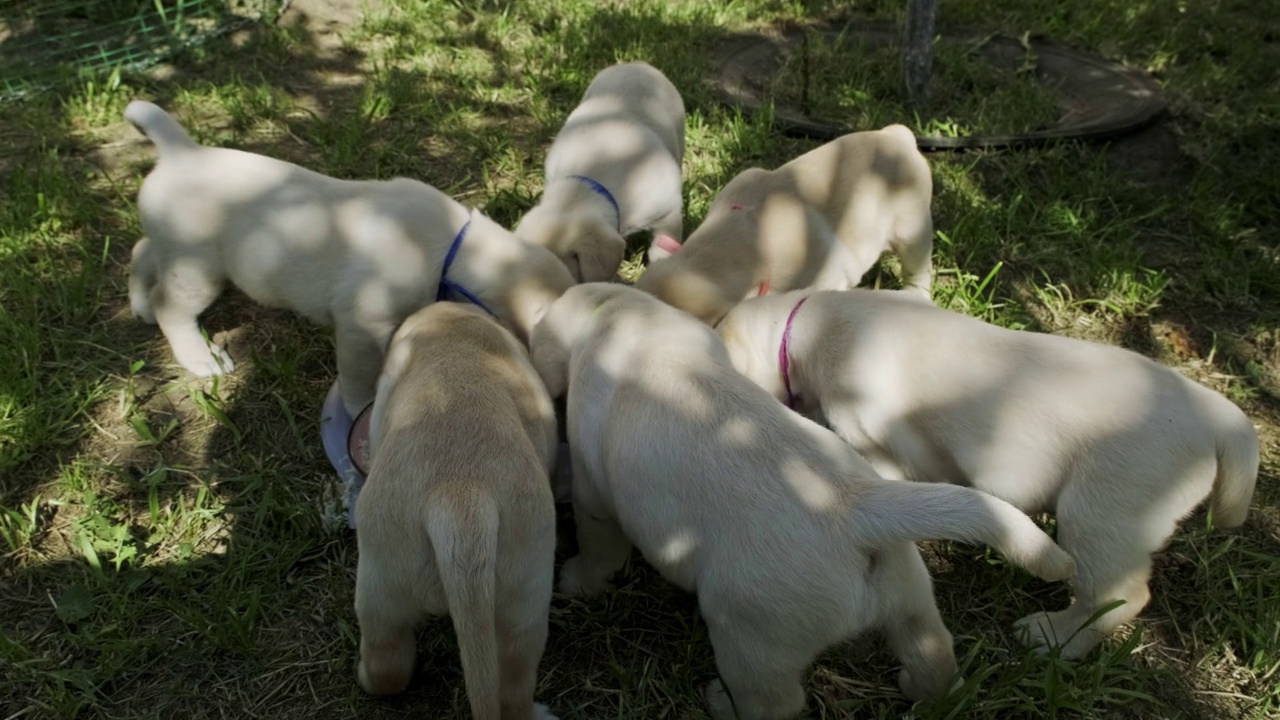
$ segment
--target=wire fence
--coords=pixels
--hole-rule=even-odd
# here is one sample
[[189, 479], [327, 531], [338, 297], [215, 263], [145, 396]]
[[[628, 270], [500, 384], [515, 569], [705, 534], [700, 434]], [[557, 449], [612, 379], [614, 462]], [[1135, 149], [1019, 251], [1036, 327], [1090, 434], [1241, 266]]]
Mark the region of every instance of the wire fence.
[[0, 0], [0, 99], [12, 100], [52, 86], [64, 78], [91, 78], [120, 70], [137, 71], [165, 60], [181, 50], [263, 19], [272, 20], [285, 10], [291, 0]]

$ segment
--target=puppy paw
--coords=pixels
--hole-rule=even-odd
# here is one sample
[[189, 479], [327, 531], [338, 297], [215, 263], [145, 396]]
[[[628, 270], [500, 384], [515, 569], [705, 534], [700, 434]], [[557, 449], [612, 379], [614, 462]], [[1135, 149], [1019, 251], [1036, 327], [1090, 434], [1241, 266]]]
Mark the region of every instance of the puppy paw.
[[1014, 622], [1014, 633], [1021, 643], [1040, 654], [1048, 653], [1052, 648], [1059, 648], [1059, 656], [1064, 659], [1078, 659], [1086, 654], [1102, 640], [1102, 635], [1091, 627], [1077, 628], [1075, 623], [1065, 617], [1070, 611], [1057, 613], [1038, 612]]
[[[210, 343], [207, 351], [194, 357], [179, 357], [179, 362], [187, 371], [196, 376], [201, 377], [221, 376], [234, 370], [235, 365], [229, 354], [219, 346]], [[194, 352], [189, 355], [196, 355]]]
[[1020, 643], [1041, 653], [1047, 652], [1049, 648], [1057, 644], [1052, 639], [1056, 636], [1047, 612], [1037, 612], [1015, 621], [1013, 628], [1014, 634]]
[[573, 597], [585, 597], [601, 593], [609, 588], [607, 578], [601, 577], [597, 574], [593, 574], [579, 555], [567, 560], [562, 568], [558, 588], [560, 593]]
[[946, 694], [947, 690], [946, 686], [939, 686], [927, 678], [918, 676], [904, 667], [898, 674], [898, 686], [903, 695], [913, 702], [939, 699]]
[[938, 677], [929, 678], [917, 676], [904, 667], [899, 673], [898, 678], [899, 688], [903, 695], [914, 702], [939, 700], [964, 685], [964, 678], [953, 673], [953, 677], [949, 683]]
[[536, 702], [533, 706], [533, 711], [531, 715], [531, 720], [558, 720], [557, 716], [553, 715], [546, 706]]
[[718, 678], [708, 683], [704, 690], [704, 697], [710, 709], [711, 717], [715, 720], [736, 720], [736, 715], [733, 704], [724, 688], [721, 680]]

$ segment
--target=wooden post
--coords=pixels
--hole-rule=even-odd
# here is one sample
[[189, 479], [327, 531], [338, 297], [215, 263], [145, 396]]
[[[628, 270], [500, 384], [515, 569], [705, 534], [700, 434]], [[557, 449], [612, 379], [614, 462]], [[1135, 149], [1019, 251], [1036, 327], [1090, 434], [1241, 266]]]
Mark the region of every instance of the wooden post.
[[907, 0], [907, 7], [903, 38], [902, 67], [908, 102], [917, 109], [922, 109], [928, 104], [933, 58], [932, 45], [934, 37], [937, 8], [937, 0]]

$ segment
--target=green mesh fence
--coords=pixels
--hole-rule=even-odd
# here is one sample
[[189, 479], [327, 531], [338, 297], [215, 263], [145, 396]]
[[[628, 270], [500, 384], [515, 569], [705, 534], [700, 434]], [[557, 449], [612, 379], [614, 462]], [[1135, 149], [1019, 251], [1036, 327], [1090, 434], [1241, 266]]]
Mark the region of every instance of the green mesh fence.
[[138, 70], [158, 62], [184, 48], [261, 19], [273, 19], [288, 6], [290, 0], [0, 0], [0, 98], [11, 99], [48, 87], [63, 77], [94, 76], [117, 70]]

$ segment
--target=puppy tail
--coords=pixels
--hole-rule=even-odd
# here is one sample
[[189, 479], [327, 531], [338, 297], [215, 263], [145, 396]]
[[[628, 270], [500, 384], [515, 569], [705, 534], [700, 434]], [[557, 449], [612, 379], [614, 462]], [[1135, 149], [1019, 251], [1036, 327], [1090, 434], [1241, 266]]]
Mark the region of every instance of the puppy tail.
[[199, 147], [181, 125], [171, 116], [158, 106], [147, 101], [135, 100], [128, 105], [124, 113], [124, 119], [132, 124], [156, 145], [161, 156]]
[[862, 529], [885, 543], [912, 542], [938, 538], [974, 543], [983, 543], [995, 548], [1013, 562], [1040, 578], [1051, 581], [1065, 579], [1075, 574], [1075, 563], [1072, 557], [1059, 547], [1025, 514], [1010, 504], [987, 493], [960, 486], [938, 483], [884, 481], [874, 484], [861, 504], [862, 513], [858, 519]]
[[428, 500], [427, 527], [457, 638], [472, 717], [476, 720], [500, 720], [500, 672], [495, 613], [495, 595], [497, 543], [499, 516], [493, 498], [480, 493], [463, 491], [451, 493], [434, 493]]
[[1259, 464], [1259, 443], [1256, 431], [1249, 420], [1239, 409], [1231, 405], [1234, 417], [1228, 418], [1228, 424], [1217, 440], [1217, 470], [1211, 498], [1211, 504], [1214, 524], [1226, 528], [1236, 527], [1244, 523], [1255, 487]]

